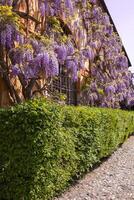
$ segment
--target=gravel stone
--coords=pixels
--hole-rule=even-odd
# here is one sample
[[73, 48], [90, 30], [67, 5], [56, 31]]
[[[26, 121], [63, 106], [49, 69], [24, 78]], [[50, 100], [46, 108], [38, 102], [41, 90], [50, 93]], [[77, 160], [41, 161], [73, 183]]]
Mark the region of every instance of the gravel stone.
[[78, 183], [74, 186], [73, 186], [59, 198], [55, 198], [54, 200], [134, 200], [134, 136], [131, 136], [117, 151], [113, 153], [111, 157], [106, 161], [102, 163], [99, 167], [94, 170], [86, 175], [83, 179], [78, 181]]

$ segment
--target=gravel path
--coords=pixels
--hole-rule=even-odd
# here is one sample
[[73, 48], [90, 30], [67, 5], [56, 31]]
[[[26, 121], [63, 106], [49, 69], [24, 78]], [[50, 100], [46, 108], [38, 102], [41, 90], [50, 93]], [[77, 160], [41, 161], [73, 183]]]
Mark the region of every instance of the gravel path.
[[57, 200], [134, 200], [134, 136], [131, 136], [122, 146], [122, 147], [117, 150], [110, 158], [99, 166], [99, 167], [88, 174], [73, 187], [72, 187], [65, 193], [59, 198], [54, 199]]

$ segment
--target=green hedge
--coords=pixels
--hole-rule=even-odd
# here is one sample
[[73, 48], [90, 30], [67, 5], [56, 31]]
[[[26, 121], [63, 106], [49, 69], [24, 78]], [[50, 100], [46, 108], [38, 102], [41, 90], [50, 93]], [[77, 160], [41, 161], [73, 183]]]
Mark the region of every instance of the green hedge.
[[134, 112], [129, 112], [118, 110], [83, 107], [61, 106], [43, 101], [44, 100], [36, 100], [8, 109], [4, 109], [0, 110], [0, 199], [4, 200], [46, 200], [51, 199], [66, 188], [74, 178], [80, 176], [91, 168], [96, 163], [100, 161], [100, 159], [109, 155], [128, 137], [128, 135], [134, 132]]

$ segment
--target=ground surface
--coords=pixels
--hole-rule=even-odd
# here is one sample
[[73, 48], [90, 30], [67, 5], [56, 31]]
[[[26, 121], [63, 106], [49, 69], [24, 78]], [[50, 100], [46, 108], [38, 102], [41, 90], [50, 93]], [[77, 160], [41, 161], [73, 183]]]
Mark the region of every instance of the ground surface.
[[122, 146], [122, 147], [117, 150], [108, 160], [102, 163], [99, 167], [88, 174], [74, 186], [72, 187], [65, 193], [60, 197], [55, 199], [56, 200], [134, 200], [134, 136], [131, 136]]

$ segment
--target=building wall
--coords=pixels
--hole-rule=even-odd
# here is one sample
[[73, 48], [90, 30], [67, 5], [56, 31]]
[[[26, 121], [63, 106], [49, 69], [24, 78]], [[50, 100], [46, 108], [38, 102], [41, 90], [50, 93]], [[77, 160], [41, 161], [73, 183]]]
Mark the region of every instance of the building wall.
[[[86, 29], [84, 27], [83, 22], [81, 18], [81, 13], [79, 9], [77, 9], [74, 17], [72, 20], [65, 18], [64, 13], [64, 12], [59, 14], [61, 18], [69, 28], [71, 30], [72, 36], [78, 49], [82, 49], [85, 47], [88, 38]], [[35, 18], [37, 21], [41, 21], [41, 23], [39, 27], [42, 31], [45, 29], [45, 17], [42, 18], [38, 10], [39, 10], [38, 5], [38, 1], [36, 0], [29, 0], [29, 9], [27, 9], [26, 1], [25, 0], [21, 0], [19, 4], [17, 5], [16, 9], [20, 11], [24, 12]], [[11, 104], [11, 101], [8, 89], [5, 84], [1, 76], [0, 78], [0, 106], [3, 106]], [[84, 83], [83, 77], [88, 74], [89, 77], [90, 75], [90, 69], [89, 67], [90, 63], [88, 58], [83, 65], [84, 65], [82, 70], [80, 71], [80, 75], [77, 84], [77, 92], [79, 93], [81, 88], [81, 84], [82, 86]], [[22, 19], [23, 24], [25, 25], [26, 29], [26, 34], [29, 32], [33, 32], [35, 31], [36, 23], [31, 20]], [[21, 87], [18, 81], [19, 80], [13, 80], [13, 83], [18, 90], [19, 95], [21, 96]], [[98, 0], [97, 2], [102, 8], [105, 11], [104, 7], [103, 1]], [[79, 37], [80, 33], [82, 35], [82, 39], [80, 41]], [[77, 26], [74, 26], [74, 22], [75, 24], [77, 20]], [[27, 29], [28, 26], [29, 29]], [[95, 48], [94, 51], [96, 51]], [[102, 52], [101, 52], [102, 54], [104, 53]]]
[[1, 76], [0, 78], [0, 107], [6, 107], [12, 104], [12, 101], [9, 94], [9, 91], [3, 79], [2, 78]]

